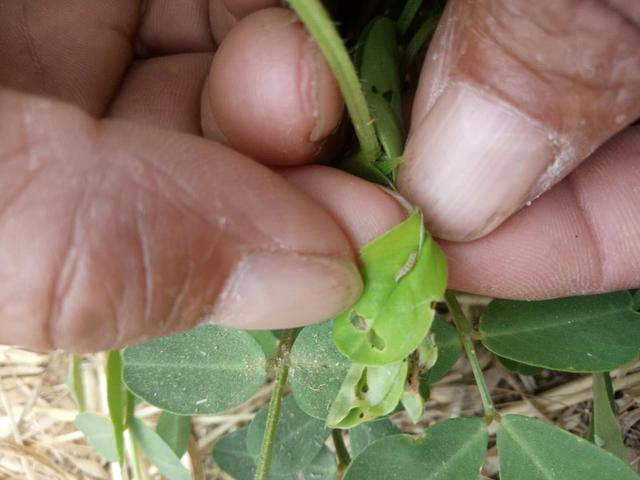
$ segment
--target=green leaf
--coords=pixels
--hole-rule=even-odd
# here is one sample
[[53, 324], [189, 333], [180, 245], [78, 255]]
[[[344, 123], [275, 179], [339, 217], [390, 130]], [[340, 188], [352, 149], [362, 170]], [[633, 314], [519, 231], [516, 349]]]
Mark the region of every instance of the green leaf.
[[191, 476], [189, 470], [181, 464], [180, 460], [171, 448], [163, 440], [158, 434], [146, 426], [143, 422], [133, 416], [129, 421], [129, 426], [134, 439], [152, 464], [156, 466], [161, 473], [169, 480], [190, 480]]
[[359, 79], [345, 46], [330, 17], [320, 0], [289, 0], [290, 5], [298, 15], [324, 55], [337, 81], [339, 86], [361, 147], [362, 156], [368, 163], [372, 163], [379, 157], [380, 149], [375, 132], [370, 123], [371, 119]]
[[341, 384], [350, 366], [349, 362], [335, 347], [331, 334], [334, 322], [329, 321], [303, 328], [299, 334], [290, 353], [289, 359], [290, 363], [289, 380], [293, 395], [298, 405], [304, 412], [313, 417], [324, 420], [328, 414], [331, 404], [337, 395]]
[[420, 420], [424, 414], [424, 405], [425, 401], [422, 397], [419, 391], [409, 390], [405, 390], [402, 395], [401, 400], [403, 406], [409, 417], [414, 424]]
[[189, 438], [191, 433], [191, 418], [188, 416], [179, 416], [163, 410], [160, 416], [156, 428], [156, 432], [173, 451], [179, 459], [185, 454], [188, 447]]
[[[426, 430], [424, 438], [419, 439], [403, 434], [384, 437], [372, 443], [359, 455], [352, 462], [346, 472], [344, 480], [377, 480], [400, 479], [441, 480], [478, 480], [480, 469], [484, 462], [487, 447], [488, 435], [483, 421], [479, 418], [458, 418], [435, 424]], [[526, 480], [522, 476], [520, 480]]]
[[502, 417], [501, 425], [497, 435], [497, 441], [500, 463], [501, 480], [576, 480], [595, 479], [638, 480], [638, 476], [622, 461], [608, 452], [599, 448], [587, 441], [558, 428], [532, 418], [513, 415]]
[[79, 355], [71, 355], [70, 358], [67, 376], [67, 384], [74, 400], [80, 412], [84, 412], [86, 410], [85, 397], [81, 365], [82, 359]]
[[267, 359], [271, 359], [275, 358], [278, 343], [278, 339], [271, 330], [254, 330], [248, 332], [258, 343], [261, 347], [264, 352]]
[[374, 123], [374, 126], [381, 145], [387, 158], [392, 159], [402, 156], [405, 137], [400, 121], [392, 109], [391, 105], [381, 96], [373, 93], [366, 96]]
[[633, 298], [634, 305], [634, 309], [637, 311], [640, 310], [640, 289], [635, 289], [637, 290], [631, 290], [630, 292]]
[[432, 303], [442, 297], [446, 286], [446, 261], [442, 252], [431, 236], [425, 231], [420, 212], [416, 210], [407, 220], [363, 248], [360, 256], [364, 281], [364, 293], [354, 307], [337, 317], [334, 324], [333, 338], [338, 349], [354, 363], [366, 365], [382, 365], [399, 361], [411, 353], [420, 343], [431, 325], [434, 313]]
[[75, 422], [76, 427], [83, 433], [92, 447], [106, 460], [110, 462], [118, 462], [118, 456], [114, 436], [113, 427], [109, 419], [102, 416], [89, 413], [81, 413], [76, 417]]
[[438, 351], [438, 357], [435, 365], [431, 368], [423, 375], [423, 379], [426, 383], [431, 384], [436, 383], [447, 375], [462, 353], [462, 348], [457, 331], [451, 323], [440, 318], [436, 317], [431, 328], [431, 333], [433, 334]]
[[222, 412], [240, 404], [249, 399], [266, 381], [265, 355], [257, 341], [247, 332], [207, 324], [179, 334], [153, 340], [124, 349], [124, 379], [127, 385], [134, 393], [150, 403], [170, 412], [182, 415], [190, 415]]
[[623, 440], [619, 422], [616, 413], [613, 391], [610, 378], [608, 373], [595, 373], [593, 376], [593, 399], [592, 414], [590, 426], [590, 433], [596, 445], [608, 451], [624, 461], [627, 461], [627, 452]]
[[400, 433], [400, 430], [392, 424], [388, 418], [383, 418], [381, 419], [361, 424], [349, 430], [349, 438], [353, 457], [357, 457], [368, 445], [381, 438]]
[[255, 476], [256, 466], [255, 457], [248, 452], [246, 444], [247, 427], [226, 435], [214, 444], [213, 449], [213, 459], [220, 468], [236, 480], [253, 480]]
[[423, 0], [407, 0], [399, 18], [397, 23], [400, 34], [403, 35], [406, 33], [414, 19], [419, 9], [423, 2]]
[[352, 428], [361, 423], [370, 421], [390, 413], [395, 409], [401, 398], [407, 376], [408, 364], [406, 359], [402, 361], [381, 366], [366, 366], [354, 364], [348, 372], [337, 396], [331, 407], [327, 417], [327, 426], [334, 428]]
[[[281, 414], [276, 431], [271, 468], [271, 472], [275, 474], [292, 474], [307, 467], [314, 459], [324, 444], [330, 432], [325, 427], [323, 422], [308, 415], [300, 409], [292, 397], [288, 397], [283, 400]], [[267, 417], [267, 406], [259, 411], [249, 426], [246, 442], [248, 452], [256, 459], [259, 455]]]
[[387, 101], [397, 119], [402, 118], [401, 103], [401, 82], [399, 72], [399, 52], [396, 33], [396, 25], [394, 21], [386, 17], [375, 17], [365, 28], [359, 42], [360, 47], [356, 53], [355, 61], [358, 66], [360, 78], [369, 107], [371, 106], [370, 95], [378, 95]]
[[108, 353], [106, 374], [107, 386], [107, 402], [112, 425], [117, 455], [119, 463], [124, 465], [124, 437], [126, 394], [122, 378], [122, 358], [120, 350], [115, 350]]
[[[213, 447], [213, 459], [221, 469], [236, 480], [251, 480], [255, 479], [256, 459], [247, 451], [246, 444], [247, 427], [222, 437]], [[279, 475], [271, 473], [268, 477], [273, 480], [335, 480], [337, 471], [335, 458], [329, 449], [323, 445], [313, 461], [303, 470], [292, 474]]]
[[378, 161], [374, 162], [370, 162], [359, 152], [355, 154], [349, 154], [335, 162], [335, 166], [340, 169], [360, 178], [388, 187], [393, 187], [393, 183], [383, 170], [383, 169], [377, 167], [383, 162]]
[[500, 356], [527, 364], [556, 370], [578, 372], [590, 372], [609, 371], [633, 360], [640, 352], [640, 314], [633, 311], [633, 301], [628, 291], [607, 294], [565, 298], [536, 302], [495, 300], [489, 304], [482, 317], [480, 325], [481, 340], [488, 349]]
[[333, 454], [324, 444], [314, 459], [311, 464], [302, 471], [302, 475], [298, 474], [295, 478], [295, 480], [335, 480], [337, 477], [337, 468], [335, 456]]
[[507, 358], [496, 355], [496, 357], [501, 364], [508, 370], [514, 373], [522, 375], [531, 376], [535, 375], [539, 373], [543, 370], [542, 368], [515, 361]]
[[435, 31], [440, 17], [440, 13], [428, 16], [408, 43], [403, 61], [402, 71], [406, 73], [417, 59], [420, 52], [426, 45]]

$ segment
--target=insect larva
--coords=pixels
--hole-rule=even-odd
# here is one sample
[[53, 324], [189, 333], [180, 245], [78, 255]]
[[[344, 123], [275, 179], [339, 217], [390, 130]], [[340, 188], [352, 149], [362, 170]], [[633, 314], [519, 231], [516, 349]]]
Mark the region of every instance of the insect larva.
[[394, 277], [395, 282], [397, 283], [405, 276], [410, 272], [415, 265], [417, 258], [417, 251], [412, 251], [404, 265], [396, 273]]

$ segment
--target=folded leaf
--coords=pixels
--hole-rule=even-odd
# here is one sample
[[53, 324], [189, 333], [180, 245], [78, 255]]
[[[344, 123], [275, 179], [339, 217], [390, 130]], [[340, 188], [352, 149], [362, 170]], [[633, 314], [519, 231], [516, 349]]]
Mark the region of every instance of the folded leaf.
[[446, 286], [447, 269], [444, 255], [433, 239], [424, 229], [421, 213], [416, 210], [407, 220], [363, 248], [360, 256], [364, 281], [364, 293], [356, 305], [335, 319], [333, 335], [336, 346], [352, 362], [364, 365], [382, 365], [399, 361], [416, 349], [429, 330], [434, 316], [433, 303], [442, 297]]
[[334, 428], [351, 428], [362, 423], [373, 420], [390, 413], [395, 409], [401, 398], [407, 375], [408, 363], [406, 359], [400, 362], [381, 366], [367, 366], [354, 364], [349, 371], [331, 408], [327, 417], [327, 426]]

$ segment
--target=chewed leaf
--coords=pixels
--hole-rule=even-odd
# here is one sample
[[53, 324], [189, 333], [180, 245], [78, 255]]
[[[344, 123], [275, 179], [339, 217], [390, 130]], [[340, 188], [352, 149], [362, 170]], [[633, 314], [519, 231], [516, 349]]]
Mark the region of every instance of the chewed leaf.
[[366, 365], [382, 365], [399, 361], [416, 349], [430, 328], [434, 314], [432, 303], [441, 298], [446, 287], [447, 273], [446, 261], [442, 252], [431, 236], [424, 229], [421, 213], [416, 210], [407, 220], [363, 248], [361, 252], [362, 271], [365, 285], [364, 293], [354, 307], [337, 317], [334, 326], [333, 336], [337, 348], [354, 363]]
[[404, 360], [399, 362], [382, 366], [367, 366], [354, 364], [347, 374], [338, 394], [329, 411], [327, 418], [327, 426], [335, 428], [351, 428], [364, 422], [370, 421], [390, 413], [394, 410], [401, 398], [408, 369], [408, 362]]
[[[359, 68], [359, 73], [365, 94], [373, 93], [382, 96], [390, 105], [394, 114], [400, 119], [402, 115], [401, 106], [401, 81], [399, 71], [399, 51], [397, 42], [396, 25], [394, 21], [385, 17], [377, 17], [371, 21], [363, 32], [359, 41], [360, 47], [356, 54], [356, 62]], [[370, 107], [370, 101], [367, 97], [367, 102]]]

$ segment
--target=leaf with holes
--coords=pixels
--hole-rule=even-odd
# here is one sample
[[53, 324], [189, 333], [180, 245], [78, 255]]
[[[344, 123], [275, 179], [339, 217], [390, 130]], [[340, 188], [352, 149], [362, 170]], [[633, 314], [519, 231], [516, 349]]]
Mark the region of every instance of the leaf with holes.
[[334, 324], [333, 338], [338, 349], [354, 363], [365, 365], [382, 365], [399, 361], [411, 353], [420, 343], [429, 330], [434, 314], [432, 303], [441, 298], [446, 286], [447, 269], [444, 255], [433, 239], [424, 229], [421, 212], [415, 211], [408, 219], [382, 236], [368, 244], [361, 250], [362, 273], [364, 280], [364, 293], [354, 307], [337, 317]]
[[368, 105], [371, 103], [370, 97], [374, 95], [386, 100], [399, 120], [402, 116], [401, 101], [401, 81], [399, 73], [399, 50], [397, 40], [396, 25], [394, 21], [386, 17], [376, 17], [368, 23], [361, 36], [358, 43], [359, 47], [356, 51], [354, 61], [357, 67]]
[[596, 479], [634, 480], [640, 479], [627, 464], [608, 452], [583, 439], [558, 428], [532, 418], [514, 415], [509, 415], [502, 418], [497, 437], [497, 442], [500, 464], [501, 480], [548, 480], [552, 479], [573, 480]]
[[[301, 470], [310, 465], [324, 444], [330, 432], [325, 427], [324, 422], [309, 416], [300, 409], [292, 397], [286, 397], [282, 403], [281, 412], [276, 431], [271, 468], [270, 472], [274, 474], [292, 474]], [[259, 455], [266, 424], [268, 405], [257, 413], [249, 426], [246, 442], [248, 452], [256, 459]]]
[[266, 381], [265, 354], [255, 339], [248, 332], [216, 326], [207, 325], [174, 335], [153, 340], [127, 348], [124, 352], [124, 380], [131, 391], [153, 405], [176, 414], [187, 415], [222, 412], [240, 404], [249, 399]]
[[488, 435], [484, 422], [479, 418], [458, 418], [438, 423], [426, 429], [424, 438], [418, 439], [406, 434], [387, 436], [373, 442], [353, 460], [346, 472], [344, 480], [379, 480], [400, 479], [443, 480], [478, 480], [480, 469], [484, 462], [487, 447]]
[[492, 301], [483, 314], [480, 325], [481, 341], [491, 351], [506, 358], [535, 366], [557, 370], [576, 372], [594, 372], [609, 371], [630, 362], [640, 354], [640, 313], [634, 311], [632, 298], [627, 290], [608, 294], [563, 298], [536, 302], [497, 300]]
[[351, 364], [336, 348], [332, 340], [331, 331], [333, 327], [333, 322], [329, 321], [303, 328], [297, 337], [289, 356], [290, 365], [289, 382], [291, 386], [293, 395], [300, 408], [309, 415], [322, 420], [326, 419], [330, 407], [337, 394]]
[[407, 376], [408, 364], [406, 359], [400, 362], [380, 366], [366, 366], [354, 364], [348, 372], [336, 398], [331, 406], [327, 419], [327, 426], [334, 428], [351, 428], [359, 424], [370, 421], [390, 413], [395, 409], [401, 398]]

